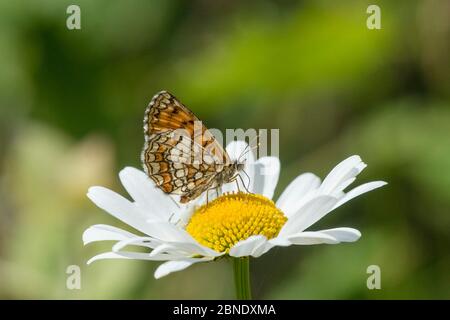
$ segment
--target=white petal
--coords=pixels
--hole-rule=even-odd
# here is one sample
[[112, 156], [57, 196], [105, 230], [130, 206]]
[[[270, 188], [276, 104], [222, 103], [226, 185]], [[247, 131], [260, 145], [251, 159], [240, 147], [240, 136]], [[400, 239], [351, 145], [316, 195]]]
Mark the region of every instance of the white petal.
[[191, 236], [184, 230], [168, 222], [156, 221], [147, 221], [147, 226], [148, 232], [146, 233], [150, 236], [165, 242], [171, 242], [169, 241], [178, 242], [195, 242]]
[[272, 246], [276, 246], [287, 247], [292, 245], [292, 243], [288, 241], [286, 237], [282, 236], [278, 236], [274, 238], [273, 238], [268, 241]]
[[351, 228], [347, 228], [338, 228], [316, 231], [305, 231], [290, 235], [286, 237], [282, 237], [278, 236], [277, 238], [270, 240], [273, 245], [281, 246], [298, 245], [304, 245], [327, 244], [336, 244], [342, 242], [352, 242], [356, 241], [360, 238], [361, 234], [358, 230]]
[[123, 252], [108, 252], [97, 255], [93, 257], [87, 261], [87, 264], [90, 264], [95, 261], [107, 259], [125, 259], [142, 260], [161, 261], [168, 260], [168, 256], [158, 256], [150, 257], [148, 253], [129, 252], [125, 252], [121, 251]]
[[351, 179], [360, 173], [366, 166], [358, 155], [354, 155], [344, 160], [333, 168], [324, 180], [320, 188], [320, 192], [324, 194], [332, 194], [336, 189], [341, 191], [344, 189], [341, 187], [346, 186], [347, 180]]
[[[238, 191], [238, 189], [236, 183], [236, 182], [233, 181], [234, 182], [223, 184], [221, 188], [223, 194], [224, 193], [234, 193]], [[237, 182], [238, 183], [240, 183], [240, 181]], [[241, 187], [241, 184], [240, 185]]]
[[229, 254], [230, 256], [237, 257], [251, 256], [253, 253], [257, 253], [259, 248], [267, 242], [267, 238], [265, 236], [261, 235], [255, 235], [243, 240], [242, 240], [237, 243], [230, 249]]
[[85, 230], [82, 237], [84, 245], [94, 242], [98, 241], [119, 240], [117, 241], [133, 238], [138, 236], [134, 234], [124, 230], [109, 225], [97, 224], [99, 225], [94, 225]]
[[[245, 152], [249, 151], [248, 153], [246, 154], [251, 154], [253, 153], [249, 150], [250, 146], [244, 141], [232, 141], [227, 145], [226, 150], [232, 161], [241, 160], [245, 158], [243, 156]], [[255, 160], [251, 161], [254, 162], [254, 161]]]
[[123, 240], [118, 242], [113, 246], [112, 251], [114, 252], [118, 252], [120, 251], [127, 246], [131, 245], [138, 246], [142, 246], [148, 248], [154, 248], [158, 246], [161, 242], [153, 238], [149, 237], [134, 237], [134, 238]]
[[126, 167], [118, 174], [123, 185], [132, 198], [135, 200], [136, 205], [142, 209], [144, 213], [148, 215], [148, 218], [153, 217], [162, 219], [167, 221], [171, 215], [179, 210], [175, 203], [154, 184], [153, 182], [144, 172], [131, 167]]
[[[208, 193], [203, 192], [200, 196], [185, 204], [180, 204], [180, 208], [178, 214], [174, 215], [174, 216], [171, 220], [176, 224], [184, 228], [190, 220], [196, 209], [205, 204], [207, 199], [206, 194]], [[211, 201], [217, 197], [216, 192], [209, 191], [208, 200]]]
[[295, 213], [290, 217], [288, 219], [286, 223], [280, 231], [279, 236], [284, 237], [288, 236], [288, 235], [300, 232], [304, 230], [320, 219], [324, 216], [331, 210], [338, 200], [334, 197], [325, 195], [321, 195], [316, 197], [309, 201], [304, 205]]
[[343, 182], [340, 186], [340, 190], [337, 192], [342, 192], [342, 190], [344, 190], [356, 180], [356, 177], [352, 177], [354, 178], [351, 178]]
[[272, 199], [274, 192], [278, 182], [280, 171], [280, 160], [276, 157], [262, 157], [255, 162], [255, 174], [254, 179], [253, 190], [250, 190], [252, 193], [261, 194], [267, 198]]
[[158, 267], [154, 274], [155, 279], [158, 279], [167, 275], [173, 272], [175, 272], [183, 270], [195, 263], [193, 262], [180, 260], [182, 261], [169, 261], [162, 264]]
[[[178, 216], [179, 220], [178, 223], [181, 227], [185, 227], [189, 222], [191, 218], [195, 211], [195, 206], [191, 206], [187, 207], [184, 207], [180, 212]], [[212, 201], [211, 199], [210, 201]]]
[[316, 231], [327, 235], [328, 235], [335, 238], [336, 239], [340, 242], [352, 242], [357, 241], [361, 236], [361, 232], [356, 229], [343, 227], [341, 228], [336, 228], [324, 230]]
[[162, 264], [158, 267], [154, 274], [154, 278], [158, 279], [167, 275], [173, 272], [179, 271], [183, 270], [196, 263], [203, 262], [211, 260], [212, 259], [201, 258], [199, 259], [190, 259], [175, 261], [169, 261]]
[[187, 256], [193, 256], [200, 255], [208, 257], [217, 257], [222, 255], [222, 253], [217, 252], [209, 248], [193, 242], [192, 243], [180, 242], [171, 242], [162, 244], [157, 247], [152, 251], [151, 255], [162, 253], [177, 254]]
[[338, 207], [350, 200], [362, 194], [383, 186], [387, 184], [386, 182], [382, 181], [373, 181], [375, 182], [371, 182], [363, 184], [351, 190], [345, 194], [345, 196], [338, 201], [333, 209]]
[[87, 196], [99, 207], [118, 219], [138, 230], [146, 234], [149, 230], [145, 218], [137, 207], [132, 203], [120, 195], [110, 190], [103, 187], [90, 187]]
[[316, 190], [320, 185], [320, 179], [315, 175], [311, 173], [305, 173], [300, 175], [289, 184], [283, 192], [276, 203], [277, 207], [280, 208], [287, 217], [291, 216], [296, 210], [295, 208], [298, 203], [308, 194], [312, 191]]
[[161, 244], [155, 248], [154, 249], [150, 254], [150, 256], [158, 255], [162, 253], [173, 253], [174, 249], [174, 247], [166, 243], [163, 243]]
[[340, 242], [337, 239], [330, 235], [319, 232], [311, 232], [306, 231], [308, 232], [302, 232], [297, 234], [291, 235], [287, 238], [290, 243], [297, 245], [305, 245], [326, 244], [336, 244]]
[[256, 258], [260, 257], [261, 256], [266, 253], [275, 246], [276, 245], [274, 245], [268, 241], [265, 242], [260, 245], [261, 246], [256, 247], [252, 253], [252, 256]]
[[160, 240], [169, 245], [178, 251], [183, 250], [193, 255], [197, 255], [198, 254], [206, 256], [217, 256], [222, 255], [207, 247], [200, 244], [188, 233], [184, 230], [173, 224], [159, 221], [160, 222], [148, 221], [148, 228], [149, 230], [148, 235]]

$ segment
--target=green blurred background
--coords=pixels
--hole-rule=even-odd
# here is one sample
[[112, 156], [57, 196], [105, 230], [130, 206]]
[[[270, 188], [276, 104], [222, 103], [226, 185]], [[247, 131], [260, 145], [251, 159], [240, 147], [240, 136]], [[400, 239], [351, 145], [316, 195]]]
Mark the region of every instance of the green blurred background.
[[[280, 248], [252, 262], [253, 291], [256, 298], [294, 299], [317, 298], [403, 299], [410, 298], [450, 298], [450, 139], [450, 2], [445, 0], [415, 1], [205, 1], [104, 1], [0, 1], [0, 298], [109, 299], [234, 298], [234, 292], [230, 261], [197, 265], [159, 280], [152, 279], [156, 263], [137, 261], [101, 261], [86, 267], [87, 258], [110, 249], [111, 243], [99, 243], [83, 247], [81, 237], [83, 230], [96, 222], [124, 226], [93, 205], [85, 196], [88, 186], [102, 184], [125, 195], [116, 173], [126, 165], [140, 167], [139, 154], [143, 144], [142, 121], [144, 109], [153, 95], [164, 88], [172, 92], [212, 128], [279, 128], [282, 169], [277, 195], [299, 172], [312, 171], [323, 177], [334, 165], [351, 154], [358, 154], [370, 165], [357, 181], [386, 180], [390, 185], [352, 201], [321, 221], [317, 227], [354, 226], [364, 234], [358, 243]], [[66, 7], [72, 3], [81, 6], [81, 30], [66, 29]], [[82, 290], [66, 289], [67, 265], [81, 265]], [[381, 267], [382, 290], [368, 290], [366, 268], [373, 263]], [[367, 30], [368, 4], [379, 4], [382, 15], [382, 30]]]

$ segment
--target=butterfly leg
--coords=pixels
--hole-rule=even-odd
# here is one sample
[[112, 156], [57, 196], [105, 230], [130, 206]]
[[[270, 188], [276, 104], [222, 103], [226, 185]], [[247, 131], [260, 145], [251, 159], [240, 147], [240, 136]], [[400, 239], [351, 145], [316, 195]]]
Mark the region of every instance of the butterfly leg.
[[238, 181], [236, 178], [232, 179], [236, 182], [236, 187], [237, 185], [238, 192], [240, 192], [240, 189]]
[[216, 192], [216, 198], [220, 197], [219, 196], [219, 188], [221, 187], [217, 187], [215, 188]]
[[175, 213], [173, 212], [170, 216], [168, 220], [168, 222], [172, 222], [171, 221]]
[[[248, 189], [248, 188], [245, 184], [242, 177], [240, 176], [242, 175], [238, 175], [236, 176], [240, 178], [239, 179], [241, 182], [243, 186], [247, 193], [251, 193]], [[237, 179], [236, 180], [237, 182]]]
[[247, 174], [245, 170], [242, 170], [243, 174], [244, 173], [248, 180], [248, 182], [247, 186], [245, 185], [243, 180], [241, 176], [240, 175], [239, 173], [239, 177], [240, 177], [243, 184], [247, 192], [250, 193], [248, 189], [250, 186], [251, 180], [248, 174]]

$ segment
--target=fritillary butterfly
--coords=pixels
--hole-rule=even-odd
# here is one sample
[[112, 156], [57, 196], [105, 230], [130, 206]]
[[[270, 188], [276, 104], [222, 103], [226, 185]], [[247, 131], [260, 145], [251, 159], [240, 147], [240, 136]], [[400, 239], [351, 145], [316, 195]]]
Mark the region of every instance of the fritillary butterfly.
[[236, 180], [245, 165], [237, 160], [232, 162], [227, 153], [208, 130], [193, 113], [171, 94], [166, 91], [161, 91], [153, 97], [145, 112], [144, 125], [145, 144], [142, 153], [141, 158], [145, 172], [164, 193], [180, 195], [180, 203], [186, 203], [196, 198], [209, 189], [218, 188], [225, 184]]

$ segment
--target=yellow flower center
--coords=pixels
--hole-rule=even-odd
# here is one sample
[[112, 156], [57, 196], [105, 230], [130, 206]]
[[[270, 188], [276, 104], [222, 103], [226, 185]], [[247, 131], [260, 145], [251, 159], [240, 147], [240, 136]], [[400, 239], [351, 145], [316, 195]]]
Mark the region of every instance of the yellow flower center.
[[275, 207], [274, 202], [261, 195], [239, 192], [224, 195], [200, 207], [195, 211], [186, 228], [187, 232], [193, 236], [198, 242], [219, 252], [229, 252], [229, 249], [240, 240], [244, 240], [253, 235], [263, 235], [269, 239], [274, 238], [287, 220], [282, 211]]

